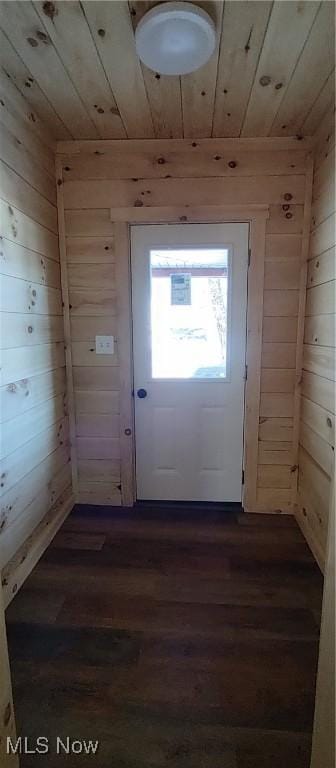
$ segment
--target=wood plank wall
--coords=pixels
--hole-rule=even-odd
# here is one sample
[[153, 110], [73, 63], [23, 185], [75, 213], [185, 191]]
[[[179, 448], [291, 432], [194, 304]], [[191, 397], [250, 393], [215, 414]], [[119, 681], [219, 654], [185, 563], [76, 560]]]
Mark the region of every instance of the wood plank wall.
[[331, 478], [335, 460], [334, 452], [335, 440], [335, 241], [335, 144], [334, 115], [332, 111], [323, 122], [316, 138], [315, 162], [310, 247], [308, 267], [304, 341], [299, 460], [299, 489], [297, 518], [320, 565], [324, 569], [328, 524], [328, 513], [330, 502]]
[[66, 248], [69, 290], [70, 322], [75, 412], [75, 443], [78, 502], [85, 503], [121, 505], [120, 471], [119, 409], [120, 373], [117, 350], [112, 356], [95, 355], [95, 335], [118, 335], [114, 224], [110, 220], [109, 210], [75, 211], [66, 211], [65, 217], [66, 233]]
[[2, 357], [0, 396], [1, 440], [1, 480], [0, 563], [2, 568], [7, 565], [60, 498], [65, 499], [70, 491], [71, 480], [66, 409], [63, 318], [60, 277], [54, 160], [54, 148], [41, 122], [12, 82], [2, 73], [0, 85], [0, 196], [1, 236], [0, 258], [1, 302], [1, 335]]
[[269, 205], [270, 217], [267, 223], [259, 442], [256, 508], [260, 511], [292, 511], [295, 458], [293, 448], [294, 399], [301, 254], [307, 161], [309, 142], [292, 139], [229, 139], [190, 141], [90, 141], [60, 142], [58, 152], [63, 169], [65, 214], [75, 396], [77, 449], [80, 501], [96, 503], [120, 503], [120, 482], [119, 409], [120, 373], [117, 354], [113, 357], [95, 356], [94, 349], [94, 334], [118, 334], [117, 298], [120, 288], [115, 279], [114, 225], [110, 218], [110, 209], [168, 206], [203, 205], [248, 205], [260, 203]]
[[18, 755], [7, 753], [7, 739], [11, 738], [13, 745], [16, 741], [16, 730], [13, 703], [12, 688], [8, 652], [6, 628], [4, 607], [2, 590], [0, 588], [0, 678], [1, 682], [0, 693], [0, 760], [2, 768], [19, 768], [19, 759]]
[[335, 615], [335, 487], [333, 487], [330, 509], [330, 515], [326, 554], [324, 588], [322, 610], [319, 655], [316, 689], [314, 725], [313, 732], [311, 763], [310, 768], [335, 768], [335, 749], [336, 745], [335, 732], [336, 719], [335, 714], [336, 703], [335, 690], [335, 630], [336, 626]]

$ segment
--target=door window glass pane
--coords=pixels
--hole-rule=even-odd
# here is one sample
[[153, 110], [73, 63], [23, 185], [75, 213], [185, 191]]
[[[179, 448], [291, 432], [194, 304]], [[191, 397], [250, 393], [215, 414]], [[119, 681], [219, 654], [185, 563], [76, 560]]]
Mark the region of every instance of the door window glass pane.
[[152, 378], [205, 379], [225, 379], [228, 374], [228, 306], [229, 248], [205, 248], [155, 249], [150, 250], [151, 286], [151, 316]]

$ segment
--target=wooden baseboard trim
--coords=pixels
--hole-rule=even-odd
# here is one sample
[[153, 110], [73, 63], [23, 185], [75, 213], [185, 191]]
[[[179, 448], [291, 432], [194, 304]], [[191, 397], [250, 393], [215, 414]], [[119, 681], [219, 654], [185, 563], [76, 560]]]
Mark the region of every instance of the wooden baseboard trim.
[[252, 505], [251, 507], [244, 505], [244, 512], [247, 514], [270, 515], [277, 516], [284, 516], [293, 517], [294, 513], [291, 507], [285, 508], [280, 508], [282, 507], [275, 508], [270, 505], [269, 507], [259, 507], [256, 505]]
[[37, 563], [62, 524], [72, 509], [75, 503], [75, 498], [71, 486], [69, 486], [35, 529], [32, 533], [2, 570], [2, 583], [4, 603], [6, 609], [9, 604]]

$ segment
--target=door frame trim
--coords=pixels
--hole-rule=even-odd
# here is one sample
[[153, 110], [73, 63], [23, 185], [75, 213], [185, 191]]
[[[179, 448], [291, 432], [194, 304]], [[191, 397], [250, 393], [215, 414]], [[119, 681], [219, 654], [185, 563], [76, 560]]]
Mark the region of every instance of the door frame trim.
[[174, 223], [249, 223], [249, 234], [250, 263], [248, 273], [246, 361], [248, 373], [245, 388], [244, 431], [243, 463], [244, 469], [243, 505], [246, 512], [257, 512], [257, 489], [259, 414], [261, 373], [264, 272], [266, 233], [266, 223], [269, 216], [269, 205], [241, 206], [199, 206], [111, 208], [110, 215], [115, 227], [116, 273], [118, 312], [118, 350], [120, 366], [120, 450], [121, 476], [121, 497], [123, 506], [132, 506], [136, 500], [133, 377], [133, 359], [131, 313], [130, 227], [137, 224]]

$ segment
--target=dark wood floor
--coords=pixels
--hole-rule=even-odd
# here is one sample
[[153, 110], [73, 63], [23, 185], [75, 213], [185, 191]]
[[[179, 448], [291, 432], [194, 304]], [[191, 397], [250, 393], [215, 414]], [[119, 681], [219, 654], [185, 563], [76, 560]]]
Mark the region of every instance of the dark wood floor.
[[56, 736], [100, 740], [98, 756], [27, 756], [22, 759], [22, 768], [59, 768], [65, 766], [112, 768], [308, 768], [312, 724], [322, 586], [321, 575], [294, 521], [290, 518], [181, 510], [171, 511], [145, 507], [133, 513], [91, 508], [74, 511], [7, 611], [9, 644], [19, 734], [33, 737], [44, 735], [54, 741]]

